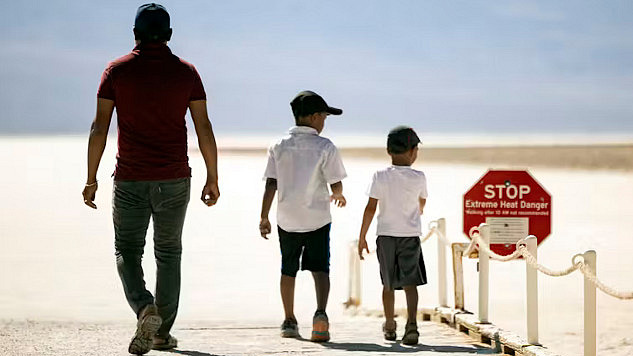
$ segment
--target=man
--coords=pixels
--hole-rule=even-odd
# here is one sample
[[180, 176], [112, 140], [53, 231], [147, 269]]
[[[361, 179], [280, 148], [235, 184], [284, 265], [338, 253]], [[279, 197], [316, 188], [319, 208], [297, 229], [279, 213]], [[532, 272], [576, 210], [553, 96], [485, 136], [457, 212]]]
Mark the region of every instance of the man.
[[[201, 80], [194, 66], [172, 54], [167, 45], [172, 33], [169, 15], [163, 6], [151, 3], [140, 6], [136, 15], [134, 31], [136, 46], [131, 53], [111, 62], [103, 73], [98, 93], [96, 116], [92, 124], [88, 147], [88, 173], [83, 195], [85, 204], [96, 209], [94, 202], [97, 185], [97, 170], [102, 156], [113, 111], [116, 106], [118, 125], [118, 150], [113, 193], [113, 217], [117, 266], [127, 300], [137, 316], [137, 330], [129, 345], [128, 351], [133, 354], [144, 354], [153, 349], [170, 349], [177, 346], [177, 340], [169, 333], [177, 314], [180, 286], [181, 235], [190, 192], [191, 171], [188, 165], [185, 115], [188, 107], [192, 116], [202, 155], [206, 164], [207, 176], [201, 199], [208, 206], [214, 205], [219, 197], [217, 170], [217, 150], [211, 125], [207, 115], [206, 96]], [[153, 220], [155, 254], [157, 266], [156, 293], [155, 297], [146, 289], [141, 263], [150, 216]]]

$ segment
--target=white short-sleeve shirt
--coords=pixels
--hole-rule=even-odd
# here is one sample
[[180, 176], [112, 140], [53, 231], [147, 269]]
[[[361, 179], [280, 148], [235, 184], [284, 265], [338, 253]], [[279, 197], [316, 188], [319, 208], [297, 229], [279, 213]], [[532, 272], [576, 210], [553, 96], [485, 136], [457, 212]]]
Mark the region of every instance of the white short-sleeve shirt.
[[291, 128], [288, 135], [270, 147], [268, 153], [268, 162], [263, 178], [273, 178], [277, 180], [278, 201], [277, 212], [277, 224], [284, 230], [291, 232], [306, 232], [315, 230], [331, 222], [330, 207], [330, 194], [327, 185], [339, 182], [347, 176], [338, 150], [330, 140], [319, 135], [316, 129], [304, 126], [296, 126]]
[[421, 227], [419, 203], [419, 198], [427, 199], [427, 186], [425, 176], [423, 172], [413, 169], [409, 166], [391, 166], [375, 173], [367, 190], [367, 195], [378, 200], [379, 213], [377, 219], [377, 235], [401, 237], [421, 236]]

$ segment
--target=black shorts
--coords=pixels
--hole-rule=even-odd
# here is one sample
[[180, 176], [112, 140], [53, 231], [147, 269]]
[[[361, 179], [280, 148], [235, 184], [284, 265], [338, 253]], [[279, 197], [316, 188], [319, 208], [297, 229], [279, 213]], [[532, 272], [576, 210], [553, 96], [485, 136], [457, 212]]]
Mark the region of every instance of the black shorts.
[[328, 224], [316, 230], [307, 232], [287, 232], [278, 226], [278, 231], [282, 260], [281, 273], [286, 276], [295, 277], [299, 268], [299, 262], [301, 259], [301, 270], [308, 270], [314, 272], [322, 272], [329, 273], [330, 248], [329, 247], [329, 235], [331, 224]]
[[423, 285], [427, 283], [426, 271], [420, 243], [419, 237], [400, 237], [378, 236], [376, 243], [377, 247], [377, 254], [380, 266], [380, 272], [382, 284], [389, 289], [401, 289], [405, 286], [412, 286]]

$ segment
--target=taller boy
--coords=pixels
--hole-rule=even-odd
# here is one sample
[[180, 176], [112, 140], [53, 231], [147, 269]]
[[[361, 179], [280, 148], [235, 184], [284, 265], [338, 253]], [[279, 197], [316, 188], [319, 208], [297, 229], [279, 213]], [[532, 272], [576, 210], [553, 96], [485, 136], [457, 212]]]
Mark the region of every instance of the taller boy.
[[[297, 322], [294, 312], [294, 299], [295, 279], [301, 259], [301, 270], [311, 270], [315, 283], [317, 306], [313, 321], [312, 341], [324, 342], [330, 339], [328, 318], [325, 311], [330, 288], [329, 271], [329, 235], [331, 223], [330, 202], [335, 202], [337, 206], [342, 207], [346, 204], [341, 180], [347, 176], [338, 150], [329, 139], [319, 136], [324, 127], [327, 115], [342, 115], [342, 110], [328, 106], [322, 97], [311, 91], [302, 91], [290, 102], [296, 125], [290, 129], [289, 135], [270, 147], [268, 154], [268, 163], [264, 175], [266, 182], [261, 211], [260, 232], [264, 239], [271, 231], [271, 226], [268, 216], [275, 193], [278, 189], [277, 224], [282, 257], [280, 289], [285, 313], [285, 319], [281, 327], [281, 337], [299, 337]], [[332, 192], [330, 196], [327, 186], [329, 183]]]
[[[97, 171], [104, 149], [113, 111], [116, 106], [118, 118], [118, 149], [116, 171], [114, 175], [113, 214], [117, 266], [127, 300], [138, 318], [137, 330], [129, 345], [129, 353], [143, 354], [152, 349], [169, 349], [177, 346], [177, 340], [169, 334], [176, 317], [180, 290], [181, 236], [190, 193], [190, 171], [187, 154], [187, 133], [184, 116], [189, 107], [198, 139], [199, 147], [206, 164], [206, 182], [202, 190], [202, 201], [209, 206], [214, 205], [219, 197], [216, 146], [212, 128], [207, 115], [206, 97], [201, 80], [194, 66], [172, 54], [166, 44], [172, 34], [169, 15], [163, 6], [153, 3], [139, 6], [134, 25], [136, 46], [131, 53], [111, 62], [103, 73], [97, 96], [97, 112], [91, 128], [88, 150], [88, 172], [83, 194], [84, 204], [96, 209], [94, 202], [97, 185]], [[154, 246], [157, 268], [155, 297], [146, 289], [141, 261], [143, 255], [147, 229], [151, 217], [154, 227]]]

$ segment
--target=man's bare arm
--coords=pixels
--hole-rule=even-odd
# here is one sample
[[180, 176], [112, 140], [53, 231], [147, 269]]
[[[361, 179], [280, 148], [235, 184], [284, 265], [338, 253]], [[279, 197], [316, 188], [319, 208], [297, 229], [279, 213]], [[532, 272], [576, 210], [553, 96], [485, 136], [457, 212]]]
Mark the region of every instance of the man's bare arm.
[[87, 160], [87, 175], [86, 184], [82, 193], [85, 205], [96, 209], [97, 207], [94, 203], [96, 192], [98, 187], [97, 182], [97, 172], [106, 144], [110, 124], [115, 105], [113, 100], [98, 98], [95, 118], [92, 123], [89, 138]]
[[198, 140], [199, 148], [205, 162], [207, 172], [207, 176], [205, 186], [203, 187], [201, 199], [207, 206], [215, 205], [220, 195], [218, 185], [217, 158], [217, 148], [214, 135], [211, 124], [209, 120], [207, 111], [206, 100], [197, 100], [189, 102], [189, 107]]
[[267, 239], [267, 234], [271, 233], [271, 225], [268, 217], [270, 210], [277, 188], [277, 180], [273, 178], [267, 178], [264, 192], [262, 202], [262, 206], [260, 218], [260, 234], [263, 238]]

